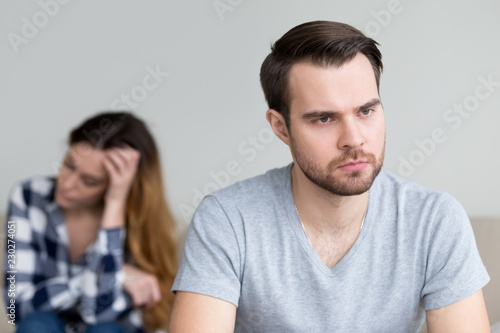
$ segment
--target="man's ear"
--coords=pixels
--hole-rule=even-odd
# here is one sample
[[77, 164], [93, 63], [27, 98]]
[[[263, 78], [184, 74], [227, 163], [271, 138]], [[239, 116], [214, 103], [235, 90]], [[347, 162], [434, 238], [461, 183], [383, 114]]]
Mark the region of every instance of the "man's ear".
[[269, 109], [266, 113], [266, 118], [274, 132], [286, 145], [290, 146], [290, 140], [289, 131], [286, 125], [284, 118], [281, 113], [273, 109]]

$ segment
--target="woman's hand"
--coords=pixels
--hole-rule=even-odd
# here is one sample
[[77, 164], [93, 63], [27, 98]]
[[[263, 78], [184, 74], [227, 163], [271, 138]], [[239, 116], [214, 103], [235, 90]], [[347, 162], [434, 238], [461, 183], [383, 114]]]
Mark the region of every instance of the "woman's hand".
[[124, 263], [123, 268], [125, 274], [125, 278], [123, 284], [124, 289], [131, 295], [133, 304], [135, 306], [146, 306], [148, 309], [161, 300], [161, 293], [158, 281], [156, 277], [130, 264]]
[[137, 172], [140, 156], [139, 152], [129, 146], [125, 146], [124, 148], [113, 148], [105, 150], [105, 154], [104, 165], [108, 173], [109, 178], [109, 182], [105, 197], [106, 203], [110, 201], [116, 201], [124, 203], [126, 200], [132, 183]]
[[140, 153], [129, 146], [122, 148], [112, 148], [105, 151], [104, 165], [108, 173], [109, 179], [108, 187], [104, 196], [104, 209], [102, 217], [101, 227], [105, 229], [111, 229], [125, 226], [125, 218], [126, 202], [130, 188], [137, 172], [140, 157]]

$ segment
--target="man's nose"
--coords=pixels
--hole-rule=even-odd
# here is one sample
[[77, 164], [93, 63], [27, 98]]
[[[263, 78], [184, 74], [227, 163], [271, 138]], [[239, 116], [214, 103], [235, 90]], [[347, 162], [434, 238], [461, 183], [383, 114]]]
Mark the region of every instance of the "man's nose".
[[349, 117], [343, 120], [341, 124], [341, 130], [340, 137], [338, 141], [338, 148], [341, 149], [357, 148], [361, 146], [365, 143], [365, 139], [363, 133], [361, 125], [354, 117]]

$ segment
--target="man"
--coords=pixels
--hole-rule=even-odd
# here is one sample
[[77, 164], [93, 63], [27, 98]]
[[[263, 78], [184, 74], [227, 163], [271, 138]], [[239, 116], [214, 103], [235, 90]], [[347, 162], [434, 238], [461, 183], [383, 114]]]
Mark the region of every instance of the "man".
[[385, 144], [385, 120], [379, 93], [379, 83], [382, 64], [377, 43], [352, 27], [341, 23], [320, 21], [302, 24], [292, 29], [276, 42], [261, 68], [261, 82], [269, 107], [266, 116], [276, 135], [290, 147], [293, 164], [236, 184], [206, 197], [196, 211], [187, 237], [184, 256], [173, 289], [177, 293], [168, 332], [418, 332], [426, 317], [429, 332], [489, 332], [489, 324], [481, 289], [490, 280], [478, 254], [471, 227], [465, 212], [458, 202], [449, 195], [403, 181], [382, 170]]

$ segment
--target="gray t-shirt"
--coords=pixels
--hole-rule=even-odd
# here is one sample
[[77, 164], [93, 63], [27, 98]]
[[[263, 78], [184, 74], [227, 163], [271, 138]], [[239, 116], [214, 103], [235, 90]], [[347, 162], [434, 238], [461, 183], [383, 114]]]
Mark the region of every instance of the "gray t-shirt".
[[431, 190], [399, 179], [382, 170], [370, 190], [370, 200], [365, 223], [354, 245], [341, 261], [331, 269], [324, 264], [308, 242], [296, 213], [291, 188], [290, 173], [292, 164], [283, 168], [271, 170], [264, 174], [235, 184], [205, 197], [195, 212], [187, 237], [182, 262], [172, 289], [209, 295], [232, 303], [238, 307], [235, 332], [417, 332], [425, 320], [425, 311], [449, 305], [467, 297], [479, 290], [490, 280], [479, 256], [470, 222], [461, 205], [448, 194]]

